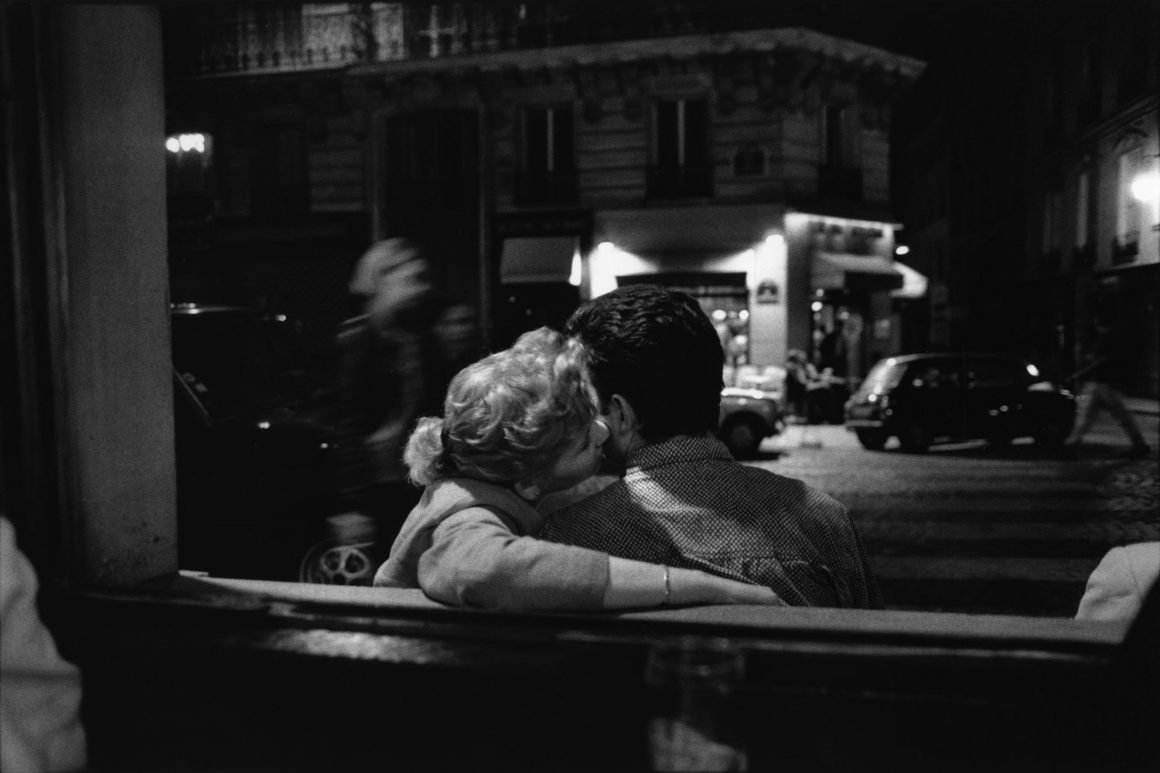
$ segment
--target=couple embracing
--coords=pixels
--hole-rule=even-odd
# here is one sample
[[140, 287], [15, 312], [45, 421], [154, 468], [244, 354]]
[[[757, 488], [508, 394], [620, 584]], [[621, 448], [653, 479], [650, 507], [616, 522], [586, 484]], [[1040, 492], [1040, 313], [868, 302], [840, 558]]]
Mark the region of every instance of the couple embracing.
[[[512, 347], [465, 368], [450, 383], [442, 416], [422, 419], [409, 440], [404, 458], [413, 482], [426, 488], [376, 575], [375, 586], [422, 588], [429, 597], [454, 606], [517, 610], [587, 610], [723, 603], [876, 608], [882, 602], [856, 530], [844, 505], [799, 481], [737, 463], [714, 435], [718, 419], [723, 356], [719, 336], [697, 302], [685, 294], [650, 285], [633, 285], [594, 299], [572, 314], [563, 334], [544, 328], [524, 334]], [[578, 489], [600, 468], [602, 459], [621, 473], [614, 482], [545, 516], [536, 507], [550, 494]]]

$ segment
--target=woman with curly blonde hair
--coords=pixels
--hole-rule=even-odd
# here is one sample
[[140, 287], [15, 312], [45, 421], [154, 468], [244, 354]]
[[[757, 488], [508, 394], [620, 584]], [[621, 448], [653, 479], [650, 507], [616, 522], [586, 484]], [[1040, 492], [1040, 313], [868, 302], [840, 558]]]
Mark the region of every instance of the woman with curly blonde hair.
[[540, 541], [533, 536], [544, 523], [534, 505], [547, 494], [572, 487], [597, 472], [608, 430], [596, 417], [596, 398], [576, 345], [548, 327], [526, 333], [509, 349], [489, 356], [459, 372], [449, 385], [442, 417], [422, 418], [408, 442], [404, 457], [412, 482], [426, 487], [420, 502], [411, 512], [374, 582], [379, 587], [421, 587], [430, 598], [455, 606], [498, 609], [597, 609], [711, 603], [781, 604], [779, 597], [766, 587], [737, 582], [694, 570], [668, 567], [618, 558], [596, 551]]

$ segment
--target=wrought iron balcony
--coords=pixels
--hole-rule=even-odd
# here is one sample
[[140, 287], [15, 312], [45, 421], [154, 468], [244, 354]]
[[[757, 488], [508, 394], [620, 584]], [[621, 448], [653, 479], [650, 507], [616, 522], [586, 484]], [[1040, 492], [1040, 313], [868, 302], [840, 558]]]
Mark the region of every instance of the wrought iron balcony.
[[285, 5], [257, 2], [234, 4], [174, 4], [163, 9], [167, 47], [167, 76], [177, 78], [245, 73], [262, 73], [334, 68], [360, 63], [425, 60], [503, 51], [645, 39], [804, 23], [795, 13], [776, 4], [741, 3], [719, 7], [693, 0], [657, 0], [647, 3], [591, 3], [586, 0], [560, 0], [550, 3], [370, 3]]

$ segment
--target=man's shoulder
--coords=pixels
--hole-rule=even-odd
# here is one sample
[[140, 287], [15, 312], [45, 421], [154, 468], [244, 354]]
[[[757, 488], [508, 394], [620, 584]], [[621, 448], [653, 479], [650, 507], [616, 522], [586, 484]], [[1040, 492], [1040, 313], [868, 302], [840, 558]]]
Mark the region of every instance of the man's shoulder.
[[844, 512], [846, 508], [843, 504], [828, 494], [799, 479], [780, 474], [766, 469], [734, 462], [730, 465], [732, 474], [745, 481], [748, 491], [758, 494], [771, 494], [792, 501], [807, 504], [814, 508], [827, 509]]

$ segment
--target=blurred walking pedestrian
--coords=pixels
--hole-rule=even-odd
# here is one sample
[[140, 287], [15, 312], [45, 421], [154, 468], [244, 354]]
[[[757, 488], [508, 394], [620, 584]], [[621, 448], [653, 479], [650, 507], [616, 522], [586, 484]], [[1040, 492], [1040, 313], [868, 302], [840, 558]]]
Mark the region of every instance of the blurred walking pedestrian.
[[1126, 455], [1131, 458], [1145, 457], [1150, 450], [1131, 412], [1125, 404], [1120, 389], [1126, 377], [1126, 360], [1123, 341], [1108, 319], [1104, 310], [1093, 317], [1092, 339], [1086, 363], [1069, 378], [1082, 382], [1079, 411], [1075, 425], [1066, 442], [1066, 446], [1072, 448], [1080, 446], [1101, 410], [1107, 410], [1123, 428], [1132, 444]]
[[436, 339], [437, 323], [444, 309], [434, 287], [431, 260], [418, 243], [402, 238], [392, 238], [374, 243], [358, 261], [349, 286], [353, 301], [362, 304], [358, 314], [342, 324], [338, 337], [340, 357], [340, 410], [343, 441], [340, 455], [339, 490], [346, 508], [372, 518], [381, 544], [389, 545], [420, 494], [408, 481], [403, 456], [406, 441], [420, 417], [439, 410], [445, 384], [440, 383], [444, 370], [440, 365], [441, 347]]

